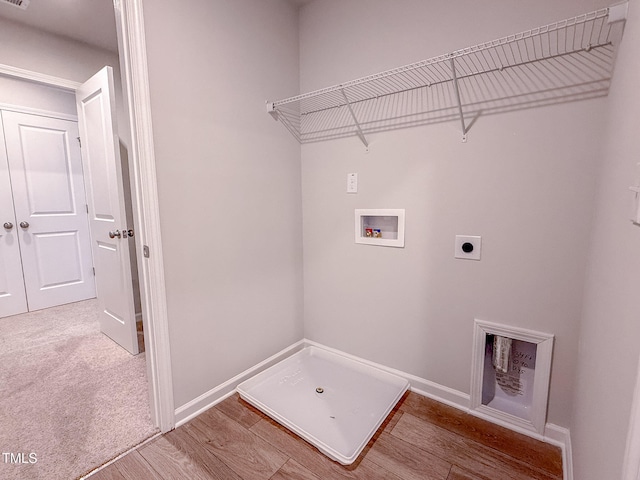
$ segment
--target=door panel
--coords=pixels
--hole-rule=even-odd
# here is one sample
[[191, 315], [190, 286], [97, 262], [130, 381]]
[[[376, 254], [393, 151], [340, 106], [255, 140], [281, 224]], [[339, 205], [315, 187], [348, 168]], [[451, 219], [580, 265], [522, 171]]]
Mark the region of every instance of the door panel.
[[[0, 115], [0, 318], [21, 313], [27, 312], [27, 305], [17, 232], [16, 222], [13, 204], [13, 198], [4, 138], [2, 127], [2, 120]], [[4, 228], [4, 223], [11, 223], [12, 229]]]
[[[101, 310], [100, 322], [102, 332], [133, 354], [139, 353], [134, 307], [129, 246], [130, 240], [125, 232], [129, 229], [126, 223], [122, 170], [115, 118], [115, 105], [112, 68], [105, 67], [79, 88], [76, 93], [80, 132], [83, 140], [82, 148], [86, 187], [89, 200], [89, 220], [92, 237], [92, 247], [96, 272], [96, 282], [98, 302]], [[111, 237], [109, 232], [119, 232], [120, 236]]]
[[[82, 260], [79, 254], [81, 249], [79, 236], [77, 231], [61, 232], [51, 233], [37, 233], [32, 235], [33, 246], [36, 252], [35, 258], [37, 262], [38, 276], [40, 283], [39, 288], [44, 289], [52, 288], [72, 283], [82, 282]], [[58, 252], [69, 252], [63, 256]]]
[[80, 151], [78, 127], [76, 122], [15, 112], [2, 112], [17, 222], [16, 231], [20, 243], [27, 300], [30, 311], [82, 300], [95, 297], [95, 286]]
[[[20, 143], [15, 152], [14, 168], [18, 168], [24, 174], [25, 190], [28, 202], [21, 211], [31, 216], [54, 215], [72, 215], [76, 214], [73, 195], [74, 183], [72, 159], [67, 151], [67, 130], [53, 130], [37, 125], [30, 125], [26, 123], [20, 123], [14, 126], [9, 121], [9, 125], [19, 129]], [[17, 176], [18, 170], [13, 175]], [[18, 122], [26, 122], [19, 119]]]
[[[117, 174], [113, 164], [121, 160], [109, 138], [105, 138], [109, 133], [102, 131], [110, 125], [104, 125], [101, 119], [105, 115], [105, 110], [109, 106], [104, 104], [108, 101], [100, 90], [85, 98], [82, 103], [82, 116], [87, 119], [100, 119], [97, 123], [92, 122], [85, 125], [86, 130], [83, 136], [86, 140], [85, 154], [90, 161], [87, 165], [89, 187], [92, 203], [94, 220], [107, 227], [107, 231], [116, 230], [116, 220], [120, 218], [119, 205], [119, 194], [122, 188], [117, 180]], [[114, 154], [106, 153], [107, 149], [114, 150]]]

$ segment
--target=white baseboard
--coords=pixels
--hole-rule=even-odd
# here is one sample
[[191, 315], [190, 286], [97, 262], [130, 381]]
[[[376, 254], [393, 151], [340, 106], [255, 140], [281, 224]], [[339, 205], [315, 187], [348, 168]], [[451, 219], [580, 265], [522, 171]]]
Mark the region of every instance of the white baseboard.
[[176, 427], [182, 425], [225, 399], [235, 393], [237, 385], [284, 359], [292, 355], [305, 347], [305, 340], [301, 340], [284, 349], [256, 365], [250, 368], [185, 404], [175, 409], [175, 423]]
[[324, 349], [353, 360], [375, 367], [379, 369], [399, 376], [408, 380], [410, 384], [411, 391], [421, 395], [459, 409], [468, 410], [469, 406], [469, 395], [416, 376], [373, 362], [361, 358], [336, 349], [331, 348], [310, 340], [304, 339], [305, 346], [315, 346], [319, 348]]
[[545, 434], [544, 441], [557, 446], [561, 448], [562, 452], [563, 468], [563, 480], [573, 480], [573, 463], [571, 441], [569, 429], [555, 425], [548, 422], [545, 426]]
[[175, 417], [176, 427], [185, 423], [235, 393], [237, 385], [293, 354], [308, 346], [314, 346], [351, 359], [380, 369], [407, 379], [410, 383], [412, 392], [419, 394], [517, 432], [557, 446], [562, 449], [563, 461], [563, 472], [564, 480], [573, 480], [571, 445], [569, 430], [565, 428], [549, 423], [545, 425], [544, 435], [504, 422], [470, 409], [470, 396], [462, 392], [398, 370], [381, 365], [307, 339], [303, 339], [284, 349], [274, 355], [225, 382], [175, 410]]

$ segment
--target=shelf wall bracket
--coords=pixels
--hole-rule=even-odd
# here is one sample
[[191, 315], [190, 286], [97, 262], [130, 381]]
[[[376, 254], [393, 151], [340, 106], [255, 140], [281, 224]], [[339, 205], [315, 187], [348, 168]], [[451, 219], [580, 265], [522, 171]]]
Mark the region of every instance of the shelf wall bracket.
[[277, 121], [279, 120], [279, 116], [277, 111], [274, 106], [274, 102], [267, 102], [266, 104], [267, 112], [271, 115], [273, 119]]
[[363, 132], [361, 128], [357, 118], [348, 99], [344, 91], [345, 90], [341, 88], [340, 90], [345, 101], [345, 103], [352, 117], [356, 127], [356, 133], [357, 135], [364, 145], [367, 152], [369, 151], [369, 145]]
[[452, 77], [458, 109], [461, 123], [462, 131], [462, 141], [466, 143], [467, 137], [467, 133], [468, 129], [465, 122], [462, 105], [457, 76], [454, 58], [451, 58], [450, 61], [451, 67]]

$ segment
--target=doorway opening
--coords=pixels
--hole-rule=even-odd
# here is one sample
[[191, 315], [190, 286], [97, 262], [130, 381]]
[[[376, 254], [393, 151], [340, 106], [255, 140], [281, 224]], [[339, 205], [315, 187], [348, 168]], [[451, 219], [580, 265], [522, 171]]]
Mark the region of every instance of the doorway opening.
[[[134, 222], [136, 229], [135, 245], [138, 256], [140, 275], [141, 305], [144, 318], [145, 344], [151, 415], [155, 426], [163, 432], [171, 430], [175, 426], [168, 334], [168, 325], [164, 287], [164, 279], [153, 149], [146, 70], [142, 8], [142, 1], [122, 2], [115, 0], [112, 9], [115, 5], [116, 25], [118, 29], [119, 50], [122, 68], [123, 90], [126, 97], [131, 128], [130, 158], [132, 173], [132, 193], [134, 209]], [[77, 82], [9, 65], [0, 65], [0, 76], [25, 79], [32, 83], [48, 85], [67, 91], [74, 91], [78, 86]]]
[[[156, 433], [157, 429], [151, 421], [144, 355], [131, 356], [145, 349], [141, 328], [140, 300], [136, 301], [138, 315], [133, 317], [135, 349], [118, 345], [101, 333], [100, 315], [105, 310], [96, 297], [91, 244], [95, 234], [89, 235], [89, 212], [96, 211], [84, 191], [86, 168], [81, 160], [78, 122], [72, 113], [76, 106], [75, 96], [38, 85], [27, 85], [23, 88], [41, 100], [22, 107], [0, 102], [0, 117], [4, 128], [0, 133], [0, 170], [7, 174], [2, 191], [11, 197], [3, 206], [15, 227], [4, 225], [2, 253], [6, 259], [7, 247], [15, 247], [24, 303], [22, 311], [6, 310], [3, 300], [12, 300], [9, 294], [0, 299], [0, 329], [3, 346], [0, 353], [2, 362], [10, 376], [2, 380], [2, 412], [22, 412], [21, 418], [3, 420], [2, 444], [40, 457], [35, 478], [77, 477]], [[76, 461], [53, 461], [54, 452], [59, 459], [71, 458], [85, 448], [85, 454]], [[25, 471], [0, 473], [3, 478], [24, 478]], [[137, 271], [134, 255], [126, 254], [132, 271]], [[132, 298], [135, 283], [129, 275], [128, 293]], [[5, 90], [14, 99], [16, 91], [4, 82]], [[98, 268], [95, 275], [104, 274]], [[128, 175], [126, 163], [123, 172]]]

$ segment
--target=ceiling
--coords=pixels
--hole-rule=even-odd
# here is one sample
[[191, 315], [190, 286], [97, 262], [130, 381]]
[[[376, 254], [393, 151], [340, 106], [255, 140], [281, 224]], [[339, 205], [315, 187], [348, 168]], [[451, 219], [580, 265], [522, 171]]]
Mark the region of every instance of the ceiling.
[[113, 0], [31, 0], [28, 9], [24, 10], [0, 0], [0, 17], [50, 33], [58, 35], [105, 49], [116, 52], [117, 44], [113, 6]]

